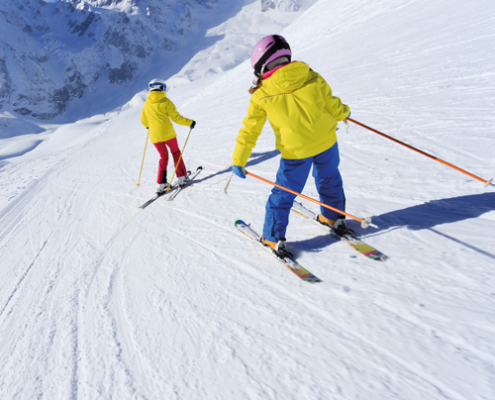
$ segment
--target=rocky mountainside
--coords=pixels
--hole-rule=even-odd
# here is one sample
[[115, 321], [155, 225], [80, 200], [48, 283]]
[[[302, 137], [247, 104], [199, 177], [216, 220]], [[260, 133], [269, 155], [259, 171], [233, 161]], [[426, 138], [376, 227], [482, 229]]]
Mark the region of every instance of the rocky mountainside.
[[[201, 22], [235, 3], [240, 6], [253, 2], [245, 0], [116, 0], [61, 0], [52, 4], [41, 0], [3, 0], [0, 4], [0, 110], [41, 120], [50, 120], [64, 112], [71, 101], [82, 97], [85, 92], [90, 92], [98, 85], [121, 85], [131, 80], [145, 63], [158, 53], [162, 53], [166, 58], [167, 53], [187, 46], [193, 39], [189, 33], [200, 28]], [[298, 11], [300, 2], [296, 0], [259, 0], [260, 11]]]

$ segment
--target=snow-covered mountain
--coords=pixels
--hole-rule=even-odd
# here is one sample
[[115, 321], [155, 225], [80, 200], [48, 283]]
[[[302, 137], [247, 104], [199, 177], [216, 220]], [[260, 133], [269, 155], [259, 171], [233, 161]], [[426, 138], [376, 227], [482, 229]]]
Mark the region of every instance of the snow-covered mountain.
[[[495, 176], [493, 141], [495, 114], [494, 6], [492, 0], [403, 0], [321, 0], [290, 13], [277, 9], [290, 3], [280, 1], [264, 13], [259, 2], [214, 4], [208, 27], [190, 33], [197, 41], [171, 51], [173, 65], [147, 62], [126, 85], [112, 99], [119, 104], [111, 109], [106, 92], [86, 92], [66, 108], [75, 123], [43, 122], [0, 109], [7, 120], [23, 119], [31, 124], [23, 135], [11, 136], [12, 125], [0, 141], [0, 398], [8, 400], [124, 399], [141, 400], [491, 400], [495, 398], [495, 250], [495, 191], [479, 181], [355, 125], [337, 131], [348, 212], [360, 217], [371, 216], [378, 229], [364, 229], [354, 220], [347, 222], [365, 241], [391, 257], [384, 263], [372, 262], [293, 212], [287, 233], [288, 248], [302, 264], [323, 281], [314, 285], [302, 281], [235, 229], [234, 222], [240, 218], [260, 232], [270, 186], [258, 180], [232, 178], [227, 197], [223, 191], [231, 173], [232, 151], [249, 103], [248, 89], [254, 76], [248, 59], [251, 45], [265, 33], [279, 32], [289, 40], [295, 59], [306, 62], [329, 82], [334, 94], [351, 106], [352, 118], [487, 179]], [[171, 203], [162, 198], [143, 211], [137, 207], [153, 195], [159, 155], [148, 141], [140, 187], [136, 186], [147, 136], [140, 119], [148, 79], [159, 76], [167, 80], [169, 95], [181, 114], [198, 122], [194, 131], [176, 125], [180, 147], [185, 145], [184, 160], [190, 170], [202, 164], [203, 173]], [[251, 172], [273, 181], [281, 158], [268, 122], [246, 167]], [[311, 176], [302, 193], [310, 197], [319, 197]], [[311, 211], [318, 212], [317, 205], [301, 200]]]
[[[189, 48], [191, 57], [198, 49], [198, 31], [202, 37], [220, 11], [235, 10], [253, 1], [212, 0], [63, 0], [50, 4], [42, 0], [5, 0], [0, 3], [0, 109], [41, 120], [51, 120], [65, 111], [72, 100], [81, 98], [86, 92], [92, 92], [99, 88], [98, 94], [116, 90], [120, 96], [127, 92], [118, 87], [130, 82], [142, 68], [154, 64], [169, 63], [171, 58], [176, 57], [175, 51], [183, 52]], [[301, 0], [259, 1], [257, 6], [260, 12], [292, 12], [300, 10]]]

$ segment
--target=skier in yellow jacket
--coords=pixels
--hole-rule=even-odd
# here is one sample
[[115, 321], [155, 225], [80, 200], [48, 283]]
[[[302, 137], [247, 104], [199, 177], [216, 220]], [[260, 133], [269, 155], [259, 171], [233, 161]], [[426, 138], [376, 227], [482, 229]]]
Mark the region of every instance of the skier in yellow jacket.
[[189, 126], [192, 130], [196, 125], [195, 121], [185, 118], [180, 115], [172, 101], [167, 98], [165, 81], [158, 79], [153, 79], [149, 84], [149, 88], [150, 92], [142, 110], [141, 117], [141, 122], [149, 131], [150, 138], [160, 155], [159, 167], [157, 181], [158, 185], [157, 192], [161, 192], [168, 186], [167, 179], [168, 152], [167, 146], [172, 154], [177, 171], [177, 176], [179, 181], [179, 185], [183, 185], [187, 180], [187, 170], [178, 145], [176, 133], [170, 120], [180, 125]]
[[[276, 146], [282, 155], [275, 183], [297, 192], [302, 192], [312, 167], [316, 185], [321, 201], [341, 210], [345, 210], [345, 200], [341, 176], [338, 169], [339, 157], [336, 133], [337, 123], [350, 116], [350, 109], [337, 97], [333, 96], [331, 88], [323, 78], [303, 62], [291, 62], [291, 48], [283, 36], [271, 35], [262, 39], [254, 48], [251, 55], [251, 61], [257, 81], [250, 91], [252, 95], [246, 117], [243, 122], [244, 127], [239, 131], [233, 156], [233, 173], [242, 178], [246, 178], [244, 168], [258, 139], [267, 118], [275, 134]], [[274, 186], [267, 202], [262, 243], [270, 247], [281, 256], [287, 256], [285, 235], [288, 223], [289, 215], [295, 195]], [[318, 217], [319, 221], [337, 230], [346, 231], [344, 216], [321, 206], [321, 213]]]

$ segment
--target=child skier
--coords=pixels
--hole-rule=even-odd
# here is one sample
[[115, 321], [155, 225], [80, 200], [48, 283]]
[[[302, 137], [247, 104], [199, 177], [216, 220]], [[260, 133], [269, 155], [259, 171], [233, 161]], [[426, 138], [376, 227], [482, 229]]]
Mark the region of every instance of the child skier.
[[[344, 211], [345, 203], [342, 179], [338, 169], [339, 157], [336, 133], [337, 123], [347, 118], [350, 114], [350, 108], [333, 95], [330, 87], [322, 77], [303, 62], [291, 61], [291, 50], [286, 40], [280, 35], [270, 35], [258, 42], [251, 53], [251, 63], [257, 79], [249, 91], [252, 95], [246, 117], [243, 122], [244, 127], [239, 131], [233, 156], [233, 172], [242, 179], [246, 177], [244, 168], [268, 117], [276, 138], [276, 147], [281, 153], [280, 165], [277, 174], [276, 183], [297, 192], [302, 192], [312, 166], [316, 185], [321, 202]], [[274, 186], [267, 201], [265, 219], [261, 241], [283, 257], [288, 255], [285, 236], [291, 207], [296, 196]], [[320, 222], [340, 231], [346, 231], [344, 216], [321, 206], [321, 214], [317, 215]]]
[[167, 181], [168, 147], [172, 154], [177, 171], [177, 176], [179, 181], [179, 185], [184, 185], [187, 180], [187, 172], [178, 144], [175, 131], [170, 120], [180, 125], [189, 126], [192, 130], [196, 125], [195, 121], [185, 118], [180, 115], [172, 101], [167, 98], [165, 81], [158, 79], [154, 79], [148, 83], [150, 92], [143, 107], [141, 115], [141, 122], [149, 131], [150, 138], [160, 155], [158, 174], [157, 180], [158, 186], [156, 190], [158, 194], [167, 188], [168, 184]]

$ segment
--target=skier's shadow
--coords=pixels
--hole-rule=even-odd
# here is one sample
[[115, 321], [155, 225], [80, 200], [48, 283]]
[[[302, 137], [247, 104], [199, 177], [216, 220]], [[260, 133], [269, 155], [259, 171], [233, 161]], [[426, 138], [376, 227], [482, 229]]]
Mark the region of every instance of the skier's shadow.
[[[414, 206], [380, 215], [373, 218], [373, 222], [380, 227], [378, 231], [372, 228], [365, 231], [354, 221], [349, 221], [348, 226], [356, 231], [357, 234], [374, 233], [393, 229], [404, 228], [417, 231], [427, 229], [443, 237], [451, 240], [468, 248], [495, 260], [495, 255], [470, 244], [434, 229], [438, 225], [453, 223], [470, 219], [475, 219], [488, 212], [495, 210], [495, 192], [486, 193], [456, 197], [438, 200], [433, 200], [423, 204]], [[316, 251], [329, 245], [328, 239], [329, 235], [323, 235], [307, 240], [295, 242], [295, 250]]]
[[[250, 158], [246, 165], [246, 168], [259, 164], [267, 160], [276, 157], [281, 153], [277, 150], [273, 150], [268, 152], [260, 153], [252, 153]], [[202, 182], [215, 177], [226, 173], [230, 173], [232, 170], [232, 165], [227, 168], [210, 175], [208, 175], [201, 179], [195, 180], [195, 182]]]
[[431, 229], [438, 225], [457, 222], [469, 219], [477, 218], [486, 213], [495, 210], [495, 192], [486, 193], [456, 197], [430, 201], [426, 203], [380, 215], [375, 220], [382, 230], [398, 227], [406, 227], [413, 230]]

